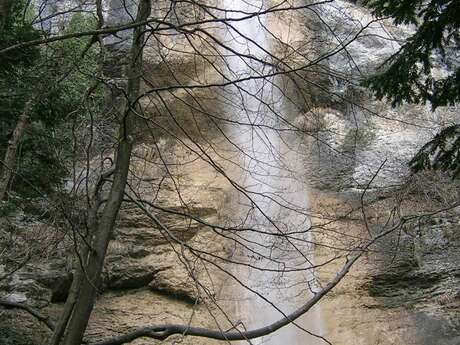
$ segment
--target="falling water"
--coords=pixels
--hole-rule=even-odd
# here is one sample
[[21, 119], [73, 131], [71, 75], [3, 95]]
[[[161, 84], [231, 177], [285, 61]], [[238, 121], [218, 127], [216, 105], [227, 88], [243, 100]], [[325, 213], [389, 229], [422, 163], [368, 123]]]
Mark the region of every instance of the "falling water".
[[[310, 221], [306, 213], [308, 208], [306, 177], [302, 175], [304, 160], [302, 156], [302, 138], [292, 131], [286, 131], [288, 122], [296, 115], [283, 93], [282, 82], [276, 78], [256, 78], [270, 72], [269, 64], [263, 63], [273, 61], [269, 54], [272, 43], [267, 16], [260, 15], [250, 19], [229, 21], [224, 34], [224, 42], [230, 49], [225, 49], [228, 78], [234, 80], [255, 77], [228, 88], [226, 98], [231, 100], [227, 112], [232, 120], [236, 120], [240, 123], [229, 127], [227, 135], [237, 149], [239, 165], [238, 180], [248, 193], [238, 193], [234, 196], [236, 207], [233, 222], [257, 230], [245, 233], [239, 240], [247, 247], [234, 253], [238, 259], [263, 270], [240, 265], [235, 274], [247, 288], [240, 286], [231, 288], [235, 304], [235, 318], [243, 323], [245, 329], [254, 329], [271, 323], [294, 311], [310, 298], [316, 287], [316, 282], [311, 268], [314, 260], [309, 229]], [[254, 344], [324, 344], [323, 340], [308, 334], [323, 335], [323, 329], [319, 306], [291, 324], [273, 334], [250, 342]], [[265, 8], [265, 1], [223, 0], [223, 7], [228, 10], [226, 17], [238, 18], [246, 15], [242, 12], [256, 12]], [[286, 232], [300, 232], [290, 238], [273, 235]], [[231, 50], [239, 52], [238, 57]]]

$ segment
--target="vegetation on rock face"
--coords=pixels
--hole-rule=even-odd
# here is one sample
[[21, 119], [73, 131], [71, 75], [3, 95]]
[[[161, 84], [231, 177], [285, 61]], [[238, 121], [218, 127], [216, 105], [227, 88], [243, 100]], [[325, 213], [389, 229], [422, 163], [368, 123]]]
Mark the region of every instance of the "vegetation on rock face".
[[[404, 44], [399, 51], [384, 64], [389, 67], [382, 73], [368, 80], [367, 84], [373, 89], [379, 98], [386, 96], [391, 99], [393, 105], [398, 105], [403, 102], [416, 103], [422, 103], [429, 101], [432, 107], [436, 108], [440, 106], [453, 105], [460, 100], [460, 68], [450, 60], [449, 52], [460, 49], [460, 2], [453, 0], [433, 1], [391, 0], [369, 0], [365, 3], [374, 9], [374, 13], [379, 16], [389, 16], [393, 18], [396, 24], [411, 24], [416, 26], [416, 31]], [[454, 71], [445, 77], [439, 79], [433, 74], [435, 68], [446, 63]]]
[[460, 177], [460, 124], [458, 125], [452, 125], [445, 128], [430, 141], [422, 147], [422, 148], [409, 163], [411, 167], [414, 171], [418, 171], [431, 168], [447, 171], [449, 170], [453, 172], [454, 177]]
[[[20, 121], [23, 127], [18, 136], [16, 146], [12, 148], [13, 160], [9, 162], [4, 161], [0, 169], [4, 173], [9, 170], [13, 171], [10, 177], [5, 178], [6, 189], [25, 197], [37, 197], [55, 191], [69, 174], [69, 164], [71, 159], [74, 125], [81, 119], [88, 115], [100, 101], [100, 92], [95, 92], [87, 99], [82, 98], [92, 82], [92, 77], [97, 66], [96, 61], [97, 56], [93, 48], [82, 54], [87, 44], [87, 39], [72, 39], [50, 45], [42, 49], [36, 46], [18, 50], [0, 56], [0, 95], [1, 99], [0, 114], [0, 156], [3, 161]], [[18, 43], [44, 37], [44, 33], [33, 26], [24, 17], [27, 5], [26, 1], [15, 2], [0, 34], [0, 47], [6, 47]], [[74, 14], [70, 21], [66, 33], [79, 31], [93, 27], [94, 23], [80, 14]]]
[[361, 127], [351, 128], [347, 133], [344, 139], [343, 146], [343, 150], [346, 152], [352, 152], [358, 149], [366, 146], [370, 144], [375, 137], [376, 136], [373, 128], [371, 124], [366, 127]]
[[[388, 59], [382, 67], [384, 71], [367, 80], [365, 84], [371, 88], [379, 99], [386, 97], [391, 100], [393, 106], [400, 105], [404, 102], [418, 104], [429, 102], [433, 110], [442, 106], [454, 105], [460, 101], [460, 62], [455, 60], [452, 53], [460, 49], [460, 2], [456, 0], [434, 0], [428, 1], [416, 0], [367, 0], [363, 2], [373, 9], [375, 14], [379, 16], [387, 16], [394, 19], [395, 24], [406, 24], [415, 26], [415, 32], [404, 44], [399, 51]], [[412, 170], [416, 172], [422, 169], [433, 168], [453, 172], [453, 176], [460, 177], [460, 144], [459, 125], [453, 125], [444, 129], [422, 148], [410, 163]], [[448, 71], [445, 76], [437, 76], [435, 68], [441, 68], [444, 72]]]

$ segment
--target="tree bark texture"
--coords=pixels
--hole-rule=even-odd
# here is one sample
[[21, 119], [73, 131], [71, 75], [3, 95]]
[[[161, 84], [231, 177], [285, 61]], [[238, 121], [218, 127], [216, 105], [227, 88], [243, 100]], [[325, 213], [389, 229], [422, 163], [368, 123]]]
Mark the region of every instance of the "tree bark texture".
[[29, 121], [29, 115], [33, 105], [33, 101], [31, 97], [26, 104], [24, 109], [17, 122], [16, 126], [10, 139], [2, 162], [3, 169], [2, 174], [0, 178], [0, 201], [3, 201], [6, 196], [13, 174], [16, 161], [17, 152], [20, 141], [27, 126]]
[[[131, 102], [137, 99], [139, 92], [140, 79], [142, 71], [142, 63], [145, 25], [137, 27], [134, 31], [130, 57], [130, 61], [127, 73], [128, 77], [127, 98], [125, 104], [125, 111], [120, 115], [118, 144], [115, 154], [115, 166], [113, 180], [108, 197], [93, 232], [94, 236], [87, 257], [83, 258], [82, 277], [79, 290], [67, 328], [63, 343], [65, 345], [81, 345], [83, 338], [94, 304], [100, 283], [104, 261], [109, 243], [123, 198], [128, 175], [133, 142], [132, 134], [133, 130], [134, 116]], [[151, 0], [140, 0], [136, 22], [144, 21], [149, 17], [151, 9]]]

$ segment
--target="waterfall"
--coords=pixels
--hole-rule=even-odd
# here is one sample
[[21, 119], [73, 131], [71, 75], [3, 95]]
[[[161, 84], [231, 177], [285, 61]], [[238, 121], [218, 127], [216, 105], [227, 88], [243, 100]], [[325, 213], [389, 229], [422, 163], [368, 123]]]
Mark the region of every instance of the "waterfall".
[[[315, 290], [316, 281], [311, 267], [314, 263], [312, 236], [309, 230], [307, 177], [303, 175], [305, 161], [302, 156], [304, 142], [300, 136], [289, 129], [288, 122], [298, 115], [284, 95], [282, 82], [276, 77], [256, 78], [270, 72], [273, 59], [270, 55], [272, 44], [267, 16], [261, 15], [250, 19], [229, 21], [222, 39], [229, 49], [225, 51], [228, 78], [234, 80], [256, 77], [236, 84], [227, 90], [226, 98], [231, 100], [226, 110], [231, 120], [235, 120], [239, 123], [228, 127], [227, 136], [242, 151], [237, 153], [241, 167], [235, 172], [248, 193], [234, 193], [235, 212], [233, 221], [255, 230], [244, 234], [240, 240], [247, 246], [235, 254], [238, 259], [261, 269], [240, 266], [235, 273], [247, 287], [234, 287], [235, 305], [235, 318], [244, 324], [245, 329], [252, 329], [269, 324], [283, 317], [283, 313], [288, 314], [307, 301]], [[324, 333], [319, 306], [315, 308], [292, 324], [268, 336], [250, 342], [254, 344], [324, 344], [323, 340], [308, 334], [310, 332], [320, 336]], [[241, 0], [223, 0], [223, 7], [229, 11], [226, 16], [235, 19], [245, 16], [244, 12], [249, 13], [263, 10], [267, 4], [262, 0], [248, 2]], [[277, 235], [287, 232], [296, 234], [289, 238]], [[237, 51], [237, 55], [228, 52]]]

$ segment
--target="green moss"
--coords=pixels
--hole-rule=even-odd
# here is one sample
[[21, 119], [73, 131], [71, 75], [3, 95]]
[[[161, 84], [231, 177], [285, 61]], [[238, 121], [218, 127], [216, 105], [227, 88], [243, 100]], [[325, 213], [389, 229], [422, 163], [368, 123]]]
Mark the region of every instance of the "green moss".
[[15, 198], [11, 197], [8, 200], [0, 201], [0, 217], [5, 217], [12, 214], [13, 213], [18, 210], [19, 206], [19, 204]]
[[347, 133], [344, 140], [343, 146], [343, 150], [346, 152], [354, 151], [354, 150], [368, 146], [375, 139], [376, 135], [372, 126], [365, 127], [358, 127], [350, 129]]

